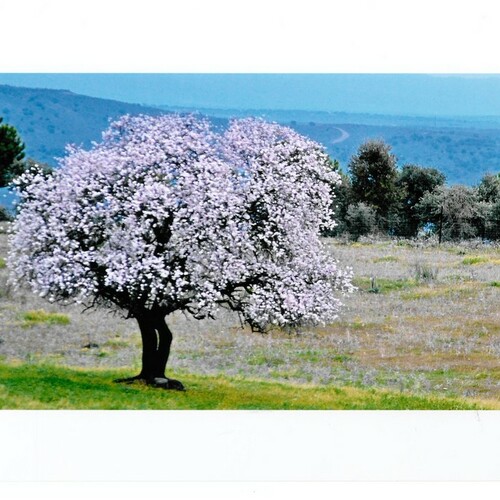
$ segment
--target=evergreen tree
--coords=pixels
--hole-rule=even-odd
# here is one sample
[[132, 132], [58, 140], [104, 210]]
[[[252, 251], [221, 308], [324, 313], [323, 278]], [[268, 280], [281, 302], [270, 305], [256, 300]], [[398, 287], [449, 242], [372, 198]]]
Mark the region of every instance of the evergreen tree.
[[416, 205], [420, 202], [425, 193], [432, 192], [435, 188], [444, 184], [445, 180], [444, 174], [434, 168], [424, 167], [412, 164], [408, 164], [403, 166], [396, 184], [401, 197], [400, 213], [401, 215], [401, 234], [410, 237], [416, 236], [421, 221], [418, 214], [415, 209]]
[[479, 200], [489, 203], [495, 203], [500, 201], [500, 174], [485, 174], [476, 188], [477, 193]]
[[398, 176], [395, 156], [391, 152], [391, 146], [380, 140], [370, 140], [361, 144], [357, 152], [351, 159], [349, 165], [352, 199], [353, 203], [363, 203], [373, 208], [382, 227], [387, 227], [387, 218], [398, 199], [398, 195], [396, 187], [396, 181]]
[[14, 176], [23, 172], [24, 168], [21, 161], [24, 157], [24, 152], [25, 146], [22, 142], [18, 134], [16, 129], [12, 126], [5, 124], [1, 124], [3, 120], [0, 116], [0, 187], [4, 187], [8, 185]]

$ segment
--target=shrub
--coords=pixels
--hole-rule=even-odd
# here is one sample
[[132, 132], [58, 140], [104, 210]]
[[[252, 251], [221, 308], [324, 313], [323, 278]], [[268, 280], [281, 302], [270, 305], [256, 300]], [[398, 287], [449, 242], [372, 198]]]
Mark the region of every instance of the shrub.
[[349, 206], [346, 216], [346, 225], [349, 233], [354, 241], [357, 241], [360, 237], [368, 234], [374, 230], [376, 226], [376, 214], [373, 208], [364, 203], [362, 202]]
[[436, 279], [438, 274], [438, 268], [434, 268], [428, 264], [417, 262], [415, 265], [415, 270], [414, 274], [417, 281], [432, 281]]

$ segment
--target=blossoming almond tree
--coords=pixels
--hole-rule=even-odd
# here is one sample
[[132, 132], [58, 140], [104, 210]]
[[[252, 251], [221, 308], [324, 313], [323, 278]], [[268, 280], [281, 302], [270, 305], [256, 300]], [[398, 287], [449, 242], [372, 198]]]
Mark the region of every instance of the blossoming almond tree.
[[33, 169], [17, 180], [21, 204], [13, 228], [9, 261], [14, 283], [30, 285], [31, 289], [48, 300], [114, 308], [137, 320], [142, 338], [142, 372], [124, 381], [142, 380], [155, 386], [183, 390], [181, 383], [164, 376], [173, 336], [165, 320], [173, 311], [184, 311], [199, 319], [213, 317], [221, 306], [237, 312], [254, 330], [262, 331], [271, 326], [295, 326], [328, 322], [336, 319], [341, 303], [338, 296], [351, 290], [350, 271], [341, 270], [318, 238], [321, 229], [332, 224], [331, 207], [332, 188], [339, 182], [339, 176], [329, 167], [328, 157], [320, 146], [285, 127], [251, 119], [233, 121], [224, 133], [214, 133], [208, 122], [191, 116], [166, 115], [158, 117], [126, 116], [113, 123], [91, 150], [72, 148], [51, 176]]

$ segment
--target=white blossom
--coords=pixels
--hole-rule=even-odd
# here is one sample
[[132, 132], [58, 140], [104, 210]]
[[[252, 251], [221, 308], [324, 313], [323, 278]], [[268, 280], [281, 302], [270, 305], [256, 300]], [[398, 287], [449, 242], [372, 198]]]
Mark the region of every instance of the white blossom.
[[9, 259], [13, 282], [28, 284], [34, 292], [54, 300], [119, 307], [132, 316], [139, 310], [161, 307], [168, 313], [182, 308], [199, 318], [213, 315], [222, 304], [238, 311], [254, 327], [263, 329], [270, 325], [295, 325], [327, 322], [335, 319], [341, 305], [338, 295], [351, 290], [350, 271], [341, 269], [322, 245], [319, 235], [321, 229], [332, 225], [332, 187], [340, 182], [339, 175], [330, 168], [327, 156], [321, 146], [285, 127], [251, 119], [233, 121], [225, 132], [216, 135], [207, 122], [190, 116], [165, 115], [160, 117], [126, 116], [111, 124], [101, 140], [88, 151], [72, 146], [53, 174], [47, 176], [35, 168], [24, 174], [17, 184], [21, 201], [12, 232]]

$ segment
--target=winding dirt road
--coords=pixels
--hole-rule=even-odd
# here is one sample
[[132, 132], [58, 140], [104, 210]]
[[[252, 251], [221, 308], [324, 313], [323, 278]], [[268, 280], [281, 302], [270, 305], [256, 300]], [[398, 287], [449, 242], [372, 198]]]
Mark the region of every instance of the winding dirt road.
[[340, 131], [341, 135], [331, 141], [331, 144], [336, 144], [344, 141], [349, 138], [350, 134], [343, 129], [342, 129], [338, 127], [333, 127], [337, 130]]

